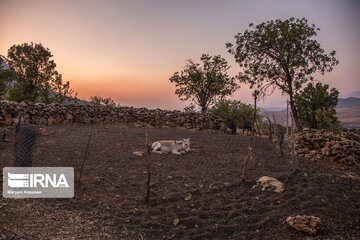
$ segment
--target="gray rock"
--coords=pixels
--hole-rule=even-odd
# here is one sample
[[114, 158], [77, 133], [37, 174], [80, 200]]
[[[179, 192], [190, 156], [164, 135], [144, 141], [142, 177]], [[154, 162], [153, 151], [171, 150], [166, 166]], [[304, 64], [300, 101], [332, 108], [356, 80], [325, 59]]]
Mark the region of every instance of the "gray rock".
[[320, 218], [313, 216], [305, 216], [296, 215], [298, 216], [291, 217], [291, 216], [286, 219], [287, 224], [289, 225], [298, 231], [304, 232], [309, 234], [311, 235], [315, 235], [317, 232], [317, 228], [320, 222], [321, 222]]

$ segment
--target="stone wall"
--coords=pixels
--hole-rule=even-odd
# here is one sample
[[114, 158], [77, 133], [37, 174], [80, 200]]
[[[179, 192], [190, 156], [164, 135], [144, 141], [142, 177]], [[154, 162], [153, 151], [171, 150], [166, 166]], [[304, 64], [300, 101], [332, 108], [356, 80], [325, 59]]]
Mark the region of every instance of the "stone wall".
[[179, 111], [172, 111], [156, 109], [157, 110], [150, 110], [145, 108], [123, 107], [111, 107], [87, 105], [78, 105], [74, 104], [70, 105], [33, 103], [0, 101], [0, 126], [7, 126], [16, 125], [18, 121], [18, 115], [20, 110], [24, 122], [29, 124], [42, 125], [81, 123], [129, 123], [136, 122], [148, 124], [152, 126], [163, 127], [183, 127], [191, 129], [226, 131], [225, 125], [221, 118], [210, 114], [186, 113]]
[[310, 160], [324, 160], [337, 163], [353, 165], [355, 164], [360, 166], [360, 135], [354, 133], [346, 132], [339, 134], [324, 131], [305, 128], [302, 133], [297, 133], [295, 136], [296, 145], [295, 143], [295, 149], [297, 153], [300, 157], [304, 157]]

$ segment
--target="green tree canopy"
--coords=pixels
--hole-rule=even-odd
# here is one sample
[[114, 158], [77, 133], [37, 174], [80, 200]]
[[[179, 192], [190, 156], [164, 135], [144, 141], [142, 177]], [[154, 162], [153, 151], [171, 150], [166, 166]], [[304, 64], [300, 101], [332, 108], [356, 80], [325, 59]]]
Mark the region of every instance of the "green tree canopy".
[[[243, 103], [240, 101], [234, 100], [222, 99], [217, 101], [214, 106], [210, 108], [209, 112], [222, 118], [227, 126], [232, 129], [234, 129], [234, 127], [244, 129], [250, 129], [252, 125], [253, 116], [254, 112], [254, 108], [251, 105]], [[260, 119], [260, 115], [257, 110], [257, 119]]]
[[325, 84], [317, 83], [315, 86], [310, 82], [304, 89], [295, 95], [295, 103], [298, 110], [298, 116], [303, 125], [311, 128], [320, 129], [326, 129], [333, 130], [339, 126], [339, 122], [336, 116], [336, 112], [335, 108], [337, 105], [339, 92], [335, 88], [329, 89], [329, 85]]
[[201, 108], [202, 113], [206, 113], [209, 107], [218, 99], [225, 96], [230, 95], [238, 88], [234, 77], [230, 77], [227, 72], [230, 67], [225, 59], [219, 55], [211, 56], [207, 54], [203, 54], [201, 58], [202, 65], [195, 63], [191, 60], [188, 60], [186, 65], [181, 72], [175, 72], [171, 78], [170, 76], [170, 81], [176, 85], [176, 89], [175, 93], [179, 96], [181, 100], [188, 100], [190, 99]]
[[273, 92], [276, 87], [284, 93], [289, 95], [291, 109], [293, 113], [297, 129], [301, 131], [301, 125], [298, 120], [298, 116], [294, 101], [294, 95], [299, 91], [306, 82], [314, 80], [313, 75], [316, 72], [324, 73], [332, 71], [334, 65], [338, 64], [338, 60], [335, 57], [335, 50], [326, 55], [325, 51], [314, 38], [320, 29], [313, 24], [310, 26], [305, 18], [299, 19], [291, 18], [286, 20], [273, 20], [262, 23], [254, 27], [252, 23], [248, 26], [253, 28], [242, 33], [238, 33], [235, 37], [235, 44], [227, 43], [226, 46], [229, 52], [234, 55], [235, 59], [244, 70], [238, 77], [241, 82], [250, 84], [251, 88], [255, 87], [264, 93], [268, 91]]
[[0, 97], [6, 94], [10, 87], [12, 82], [15, 81], [16, 81], [17, 77], [15, 72], [10, 69], [5, 69], [4, 66], [4, 62], [2, 58], [0, 56]]
[[11, 101], [12, 100], [20, 101], [27, 100], [35, 102], [38, 101], [42, 101], [48, 103], [55, 101], [60, 102], [64, 101], [64, 97], [72, 97], [73, 92], [69, 87], [69, 83], [63, 83], [61, 73], [60, 75], [56, 69], [56, 64], [52, 58], [53, 56], [48, 48], [45, 48], [40, 42], [39, 44], [35, 43], [26, 43], [19, 45], [14, 45], [10, 47], [6, 60], [7, 63], [10, 67], [18, 76], [17, 80], [13, 87], [9, 93]]

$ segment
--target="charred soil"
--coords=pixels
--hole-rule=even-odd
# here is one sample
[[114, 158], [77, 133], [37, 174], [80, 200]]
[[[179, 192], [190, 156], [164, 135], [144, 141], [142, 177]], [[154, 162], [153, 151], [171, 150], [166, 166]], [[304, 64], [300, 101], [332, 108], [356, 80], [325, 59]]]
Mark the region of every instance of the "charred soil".
[[[266, 138], [254, 138], [253, 158], [249, 163], [247, 182], [240, 181], [243, 162], [247, 153], [249, 137], [180, 129], [158, 128], [148, 128], [149, 142], [165, 139], [191, 138], [192, 151], [183, 155], [151, 154], [151, 195], [149, 204], [144, 203], [145, 184], [147, 179], [146, 156], [140, 157], [133, 156], [133, 151], [145, 151], [145, 129], [122, 124], [94, 125], [81, 182], [75, 184], [75, 197], [71, 199], [0, 199], [0, 239], [304, 239], [310, 237], [305, 233], [298, 232], [283, 222], [287, 217], [297, 215], [313, 215], [322, 219], [318, 233], [311, 239], [360, 239], [360, 170], [355, 168], [345, 169], [320, 163], [298, 159], [294, 165], [291, 155], [279, 155]], [[78, 179], [90, 131], [91, 125], [78, 125], [47, 126], [47, 135], [39, 137], [35, 146], [33, 166], [73, 166]], [[14, 165], [14, 129], [7, 129], [9, 142], [0, 142], [0, 168]], [[252, 188], [261, 176], [270, 176], [282, 181], [285, 186], [285, 191], [281, 193]]]

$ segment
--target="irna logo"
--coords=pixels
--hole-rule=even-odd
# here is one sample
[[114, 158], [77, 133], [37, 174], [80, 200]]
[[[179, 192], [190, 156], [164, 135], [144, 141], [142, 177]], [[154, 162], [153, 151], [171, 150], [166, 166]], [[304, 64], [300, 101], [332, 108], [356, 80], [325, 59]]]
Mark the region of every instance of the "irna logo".
[[3, 170], [3, 197], [8, 198], [70, 198], [74, 197], [74, 167], [5, 167]]
[[13, 174], [9, 172], [8, 173], [8, 186], [12, 188], [35, 188], [40, 187], [44, 188], [51, 187], [55, 188], [64, 187], [69, 187], [69, 185], [64, 174], [58, 174], [60, 175], [54, 174]]

